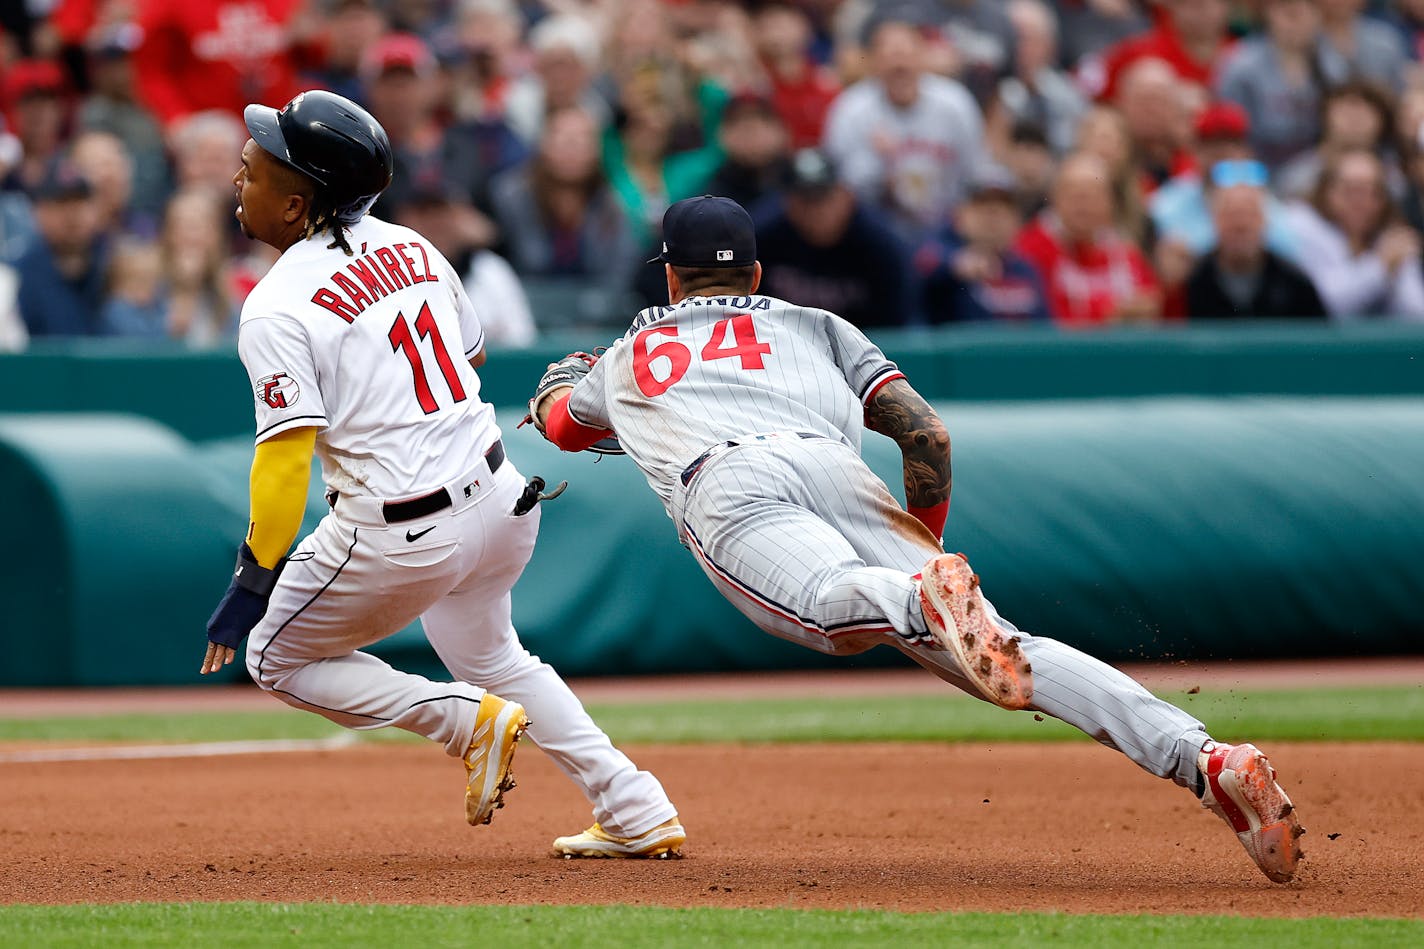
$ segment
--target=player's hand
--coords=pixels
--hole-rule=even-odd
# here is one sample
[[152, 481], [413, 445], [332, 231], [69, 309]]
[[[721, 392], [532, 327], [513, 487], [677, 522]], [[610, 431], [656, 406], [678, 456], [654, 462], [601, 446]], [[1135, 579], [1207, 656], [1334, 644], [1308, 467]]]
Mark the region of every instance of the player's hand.
[[548, 415], [553, 405], [561, 397], [572, 392], [573, 386], [559, 386], [547, 390], [537, 402], [537, 406], [531, 409], [531, 414], [537, 429], [542, 433], [546, 431]]
[[541, 436], [546, 433], [545, 425], [549, 409], [554, 401], [590, 373], [600, 358], [600, 353], [573, 352], [554, 363], [548, 364], [546, 371], [540, 379], [530, 400], [528, 413], [524, 421], [534, 423]]
[[209, 643], [203, 662], [200, 668], [200, 674], [205, 675], [218, 671], [223, 667], [231, 663], [236, 655], [235, 649], [216, 643]]
[[255, 559], [245, 541], [240, 547], [234, 575], [222, 599], [209, 619], [207, 625], [208, 647], [200, 672], [205, 675], [215, 672], [233, 661], [238, 647], [265, 615], [273, 588], [286, 562], [285, 558], [273, 569], [265, 569]]

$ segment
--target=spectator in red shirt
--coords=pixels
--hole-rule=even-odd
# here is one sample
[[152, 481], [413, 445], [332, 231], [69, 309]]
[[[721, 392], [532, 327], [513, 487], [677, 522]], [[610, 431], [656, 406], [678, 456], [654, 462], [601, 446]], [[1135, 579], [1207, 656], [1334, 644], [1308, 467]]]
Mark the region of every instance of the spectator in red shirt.
[[756, 16], [754, 28], [758, 54], [769, 79], [772, 102], [791, 135], [791, 149], [817, 146], [821, 140], [826, 114], [842, 86], [831, 71], [813, 62], [810, 53], [813, 37], [810, 23], [804, 12], [792, 6], [778, 3], [763, 8]]
[[1039, 269], [1043, 276], [1054, 321], [1061, 326], [1078, 327], [1120, 322], [1144, 322], [1160, 317], [1162, 295], [1153, 272], [1139, 248], [1125, 239], [1113, 226], [1113, 197], [1107, 165], [1096, 155], [1077, 153], [1064, 160], [1054, 186], [1050, 207], [1020, 234], [1016, 249]]
[[1220, 56], [1232, 43], [1228, 30], [1230, 5], [1226, 0], [1159, 0], [1154, 29], [1110, 47], [1100, 58], [1087, 61], [1080, 67], [1080, 79], [1089, 93], [1104, 101], [1115, 101], [1123, 73], [1138, 60], [1152, 58], [1165, 60], [1182, 82], [1209, 88]]
[[283, 104], [300, 90], [293, 51], [298, 39], [294, 31], [305, 0], [210, 0], [204, 3], [187, 0], [141, 0], [137, 21], [144, 31], [144, 41], [134, 56], [143, 100], [166, 126], [191, 113], [216, 108], [239, 115], [249, 102]]

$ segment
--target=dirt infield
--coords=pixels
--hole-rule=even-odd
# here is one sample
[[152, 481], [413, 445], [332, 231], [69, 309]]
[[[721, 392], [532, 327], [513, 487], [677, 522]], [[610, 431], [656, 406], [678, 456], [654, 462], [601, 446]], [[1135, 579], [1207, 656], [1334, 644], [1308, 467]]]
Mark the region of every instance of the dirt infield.
[[635, 760], [657, 773], [681, 808], [690, 836], [685, 860], [649, 862], [565, 861], [546, 856], [551, 837], [581, 828], [588, 812], [576, 789], [530, 744], [521, 749], [515, 770], [521, 783], [490, 827], [468, 828], [462, 821], [462, 771], [434, 747], [365, 745], [341, 751], [185, 759], [0, 765], [0, 902], [46, 903], [257, 899], [405, 903], [621, 903], [681, 906], [856, 907], [904, 910], [1018, 910], [1281, 915], [1422, 915], [1424, 907], [1424, 746], [1407, 744], [1278, 744], [1269, 748], [1308, 826], [1304, 879], [1283, 888], [1261, 878], [1225, 827], [1183, 791], [1139, 771], [1120, 756], [1092, 745], [856, 745], [632, 747]]

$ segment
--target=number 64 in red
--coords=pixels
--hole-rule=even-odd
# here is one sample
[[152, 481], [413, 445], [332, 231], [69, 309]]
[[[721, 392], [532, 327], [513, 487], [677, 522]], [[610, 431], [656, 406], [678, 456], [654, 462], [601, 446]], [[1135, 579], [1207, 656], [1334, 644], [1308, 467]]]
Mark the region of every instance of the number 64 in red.
[[[641, 332], [633, 339], [633, 362], [634, 376], [641, 392], [648, 398], [659, 397], [684, 377], [692, 363], [692, 351], [687, 345], [677, 339], [655, 340], [664, 336], [676, 337], [680, 332], [676, 325], [653, 326]], [[752, 314], [741, 314], [718, 321], [714, 326], [710, 337], [700, 352], [700, 359], [705, 362], [739, 356], [743, 370], [765, 369], [763, 357], [771, 352], [771, 346], [758, 340]], [[661, 380], [653, 374], [652, 362], [660, 358], [668, 359], [669, 371]]]

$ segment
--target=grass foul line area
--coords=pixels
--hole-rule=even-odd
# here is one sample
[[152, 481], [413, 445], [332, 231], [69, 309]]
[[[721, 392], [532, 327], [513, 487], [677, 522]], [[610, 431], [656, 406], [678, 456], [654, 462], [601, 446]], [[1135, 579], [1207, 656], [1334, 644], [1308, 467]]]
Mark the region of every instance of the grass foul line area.
[[557, 945], [562, 947], [769, 946], [901, 947], [911, 945], [1158, 947], [1198, 947], [1210, 943], [1284, 945], [1296, 947], [1401, 946], [1424, 944], [1424, 921], [1368, 918], [1289, 919], [1173, 916], [1104, 916], [1049, 914], [902, 914], [875, 911], [684, 909], [614, 906], [529, 906], [449, 907], [330, 904], [197, 903], [64, 906], [8, 906], [0, 914], [0, 944], [53, 947], [160, 947], [387, 946]]

